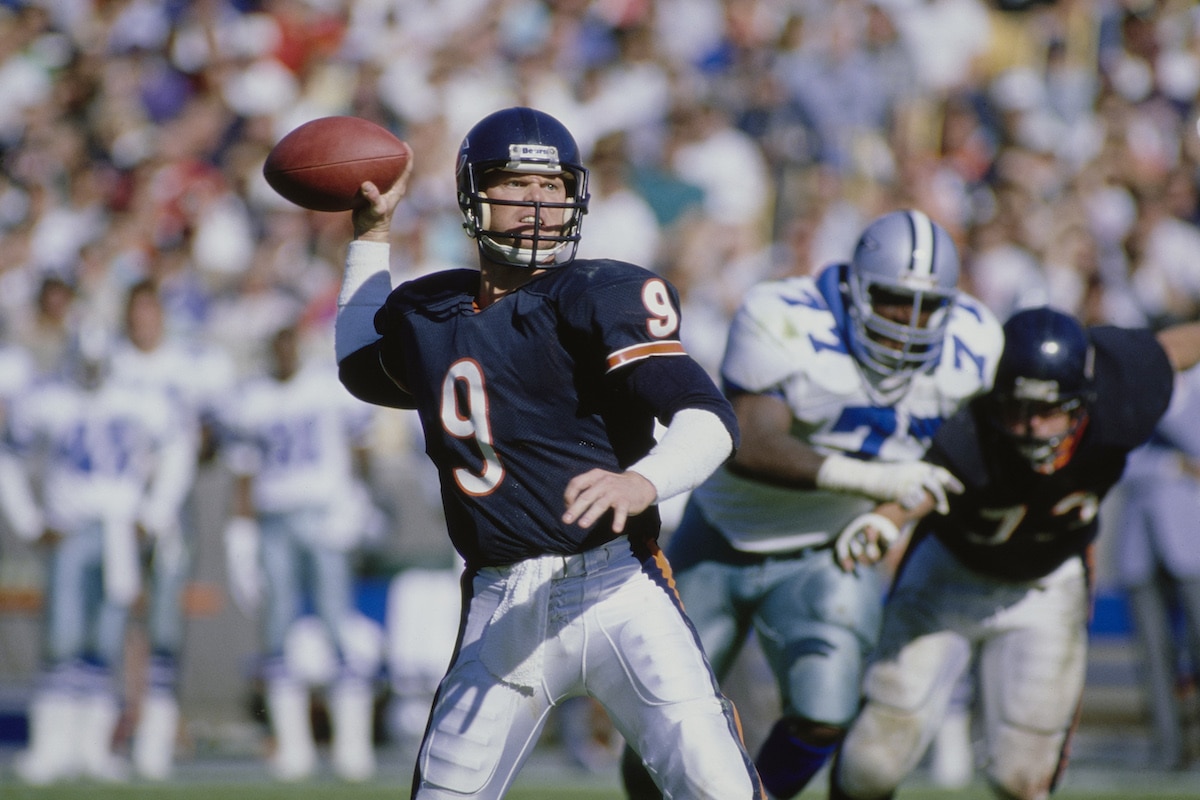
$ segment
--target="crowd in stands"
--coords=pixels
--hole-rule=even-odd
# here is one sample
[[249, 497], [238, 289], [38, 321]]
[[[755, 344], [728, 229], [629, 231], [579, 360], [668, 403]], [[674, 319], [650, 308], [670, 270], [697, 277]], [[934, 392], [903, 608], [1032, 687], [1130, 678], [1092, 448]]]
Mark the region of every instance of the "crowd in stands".
[[273, 194], [259, 172], [272, 143], [317, 115], [354, 114], [380, 122], [411, 143], [417, 158], [415, 189], [396, 230], [395, 277], [463, 262], [470, 250], [448, 187], [458, 142], [470, 121], [495, 108], [518, 103], [541, 107], [569, 124], [596, 170], [585, 255], [611, 255], [651, 265], [681, 285], [691, 310], [698, 357], [719, 358], [721, 325], [747, 285], [775, 274], [804, 273], [845, 254], [862, 222], [893, 206], [919, 206], [954, 233], [965, 253], [968, 288], [1003, 315], [1020, 305], [1048, 300], [1091, 321], [1154, 324], [1195, 315], [1200, 299], [1200, 269], [1190, 256], [1199, 240], [1197, 194], [1200, 10], [1177, 0], [1063, 0], [1023, 4], [964, 0], [464, 0], [115, 0], [7, 0], [0, 5], [0, 310], [7, 338], [45, 350], [54, 319], [45, 283], [60, 282], [74, 294], [70, 314], [115, 323], [124, 289], [145, 277], [158, 281], [167, 297], [172, 331], [227, 347], [248, 371], [265, 336], [299, 306], [324, 346], [339, 278], [346, 215], [302, 211]]

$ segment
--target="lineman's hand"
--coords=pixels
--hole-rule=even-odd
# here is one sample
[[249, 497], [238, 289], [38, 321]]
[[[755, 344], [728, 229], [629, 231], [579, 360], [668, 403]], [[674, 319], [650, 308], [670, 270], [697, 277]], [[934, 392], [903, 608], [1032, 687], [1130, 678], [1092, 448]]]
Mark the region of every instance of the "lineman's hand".
[[623, 532], [627, 518], [640, 513], [650, 507], [657, 498], [656, 490], [649, 480], [635, 472], [616, 473], [596, 468], [577, 476], [570, 481], [564, 494], [566, 510], [561, 520], [567, 524], [575, 523], [584, 528], [589, 528], [605, 513], [611, 509], [614, 513], [612, 529], [617, 533]]
[[938, 514], [946, 514], [949, 510], [949, 494], [961, 493], [964, 489], [963, 484], [945, 468], [922, 461], [899, 462], [865, 461], [834, 454], [827, 457], [818, 472], [816, 484], [819, 488], [858, 493], [883, 502], [898, 502], [909, 510], [920, 506], [930, 497]]
[[353, 209], [352, 214], [354, 238], [375, 241], [388, 242], [392, 216], [399, 202], [406, 193], [415, 160], [410, 148], [410, 156], [402, 174], [391, 187], [385, 188], [378, 187], [371, 181], [364, 182], [360, 188], [360, 193], [366, 201]]
[[858, 565], [870, 566], [880, 561], [889, 548], [900, 537], [900, 531], [895, 522], [879, 513], [872, 511], [861, 515], [849, 523], [839, 534], [835, 542], [835, 558], [841, 568], [846, 572], [853, 572]]

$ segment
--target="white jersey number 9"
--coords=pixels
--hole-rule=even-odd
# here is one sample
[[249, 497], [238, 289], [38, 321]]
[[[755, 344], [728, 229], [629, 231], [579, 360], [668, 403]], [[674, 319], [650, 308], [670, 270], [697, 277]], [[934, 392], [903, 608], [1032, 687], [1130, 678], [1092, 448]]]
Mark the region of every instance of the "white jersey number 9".
[[478, 473], [463, 467], [456, 468], [453, 473], [457, 484], [466, 493], [473, 496], [486, 495], [493, 491], [503, 479], [504, 471], [493, 445], [483, 373], [478, 363], [470, 358], [454, 362], [448, 371], [442, 385], [441, 418], [444, 429], [457, 439], [474, 439], [482, 457], [482, 467]]

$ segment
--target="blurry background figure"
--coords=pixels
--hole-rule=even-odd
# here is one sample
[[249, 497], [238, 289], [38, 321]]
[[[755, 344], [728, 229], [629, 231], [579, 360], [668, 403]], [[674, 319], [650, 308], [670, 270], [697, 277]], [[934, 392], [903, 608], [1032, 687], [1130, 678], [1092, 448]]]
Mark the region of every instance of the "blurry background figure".
[[606, 135], [596, 142], [590, 164], [589, 190], [591, 195], [588, 213], [589, 237], [581, 240], [578, 251], [579, 258], [610, 258], [646, 266], [655, 271], [661, 270], [660, 252], [664, 233], [649, 202], [631, 186], [629, 154], [624, 134], [618, 132]]
[[1200, 371], [1194, 369], [1182, 376], [1169, 410], [1149, 443], [1129, 456], [1116, 541], [1117, 577], [1128, 593], [1132, 622], [1140, 644], [1142, 682], [1152, 722], [1151, 762], [1154, 767], [1177, 770], [1186, 768], [1189, 760], [1185, 706], [1180, 693], [1181, 662], [1187, 661], [1193, 678], [1200, 673], [1200, 537], [1195, 523], [1200, 499], [1200, 430], [1195, 423], [1200, 416]]
[[27, 783], [42, 784], [79, 775], [107, 781], [124, 779], [127, 769], [110, 750], [121, 707], [113, 675], [121, 666], [127, 615], [141, 588], [138, 537], [153, 540], [167, 538], [193, 474], [188, 437], [175, 418], [173, 406], [164, 393], [126, 385], [111, 376], [109, 346], [103, 331], [86, 330], [66, 360], [66, 372], [16, 398], [12, 407], [0, 464], [0, 497], [12, 528], [22, 540], [45, 547], [48, 555], [45, 592], [44, 666], [30, 704], [30, 747], [16, 761], [17, 774]]
[[30, 353], [40, 374], [55, 372], [60, 368], [69, 345], [72, 332], [76, 328], [75, 319], [77, 313], [75, 291], [68, 278], [52, 272], [44, 275], [39, 284], [34, 300], [34, 307], [31, 312], [17, 320], [11, 333], [12, 338]]
[[7, 422], [8, 408], [13, 399], [28, 387], [35, 377], [36, 365], [32, 356], [26, 348], [12, 343], [4, 336], [7, 332], [4, 318], [0, 315], [0, 430], [3, 430]]
[[403, 570], [390, 581], [387, 596], [387, 667], [392, 693], [388, 725], [390, 733], [403, 745], [418, 743], [428, 721], [434, 693], [452, 657], [462, 602], [459, 583], [462, 567], [451, 568], [415, 568]]
[[[134, 284], [127, 293], [124, 322], [126, 338], [115, 347], [112, 373], [128, 386], [162, 392], [173, 401], [180, 428], [178, 436], [187, 438], [190, 456], [198, 468], [211, 458], [215, 441], [214, 416], [218, 400], [232, 387], [235, 378], [233, 360], [212, 346], [184, 345], [168, 339], [164, 308], [157, 285], [148, 279]], [[180, 652], [184, 638], [183, 593], [191, 572], [194, 533], [188, 508], [183, 514], [155, 522], [163, 534], [147, 544], [142, 558], [147, 565], [147, 635], [149, 651], [145, 689], [136, 710], [137, 722], [132, 749], [133, 765], [141, 777], [160, 781], [170, 775], [179, 724], [178, 686]]]
[[300, 330], [286, 326], [271, 338], [269, 374], [247, 380], [234, 395], [224, 418], [230, 436], [225, 455], [235, 475], [233, 516], [225, 532], [230, 590], [236, 603], [249, 614], [261, 610], [263, 664], [267, 709], [275, 742], [272, 770], [280, 780], [299, 781], [315, 773], [317, 758], [310, 716], [309, 686], [284, 655], [287, 635], [310, 602], [336, 652], [338, 666], [330, 693], [333, 734], [332, 762], [335, 772], [345, 780], [362, 781], [374, 775], [373, 726], [373, 683], [379, 658], [358, 658], [349, 634], [355, 613], [351, 556], [372, 527], [381, 527], [364, 482], [368, 469], [364, 438], [373, 415], [370, 407], [352, 398], [339, 384], [333, 366], [324, 360], [305, 365], [300, 358]]

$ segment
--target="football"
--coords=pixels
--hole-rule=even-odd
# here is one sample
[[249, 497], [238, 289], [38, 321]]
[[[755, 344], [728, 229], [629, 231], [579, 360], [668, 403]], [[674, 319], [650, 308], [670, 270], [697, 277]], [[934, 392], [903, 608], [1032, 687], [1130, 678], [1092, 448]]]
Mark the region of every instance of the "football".
[[352, 116], [328, 116], [304, 123], [287, 134], [272, 148], [263, 166], [263, 175], [270, 186], [285, 199], [304, 208], [319, 211], [347, 211], [360, 202], [359, 188], [364, 181], [371, 180], [382, 192], [390, 187], [403, 171], [412, 154], [409, 146], [384, 127], [365, 119]]

